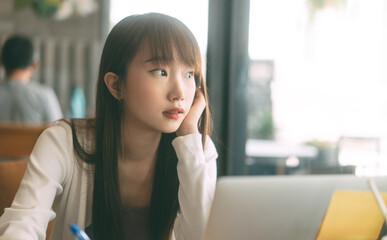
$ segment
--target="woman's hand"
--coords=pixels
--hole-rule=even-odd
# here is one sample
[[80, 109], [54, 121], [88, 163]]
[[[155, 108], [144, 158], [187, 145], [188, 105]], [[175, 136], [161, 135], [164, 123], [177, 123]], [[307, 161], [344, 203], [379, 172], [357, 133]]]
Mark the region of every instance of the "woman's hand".
[[195, 96], [193, 100], [193, 103], [189, 112], [183, 121], [176, 133], [177, 136], [182, 136], [195, 133], [199, 133], [198, 128], [198, 122], [206, 106], [206, 104], [204, 96], [201, 89], [197, 87], [196, 89]]

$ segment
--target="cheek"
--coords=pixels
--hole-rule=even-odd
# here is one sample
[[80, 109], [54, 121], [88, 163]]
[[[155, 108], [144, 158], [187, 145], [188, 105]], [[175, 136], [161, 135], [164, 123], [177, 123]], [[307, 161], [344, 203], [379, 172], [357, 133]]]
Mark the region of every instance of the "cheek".
[[157, 87], [144, 81], [139, 81], [135, 83], [137, 84], [129, 84], [126, 90], [125, 97], [126, 104], [131, 108], [139, 108], [152, 109], [155, 105], [155, 101], [156, 103], [160, 101], [160, 94]]

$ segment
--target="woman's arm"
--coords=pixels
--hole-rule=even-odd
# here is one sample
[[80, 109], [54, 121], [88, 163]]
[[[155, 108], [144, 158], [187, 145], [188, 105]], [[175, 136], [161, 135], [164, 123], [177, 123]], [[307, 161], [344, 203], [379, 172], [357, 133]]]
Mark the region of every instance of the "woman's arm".
[[69, 137], [71, 137], [71, 130], [69, 126], [64, 126], [67, 124], [59, 121], [59, 123], [43, 132], [36, 143], [27, 166], [26, 171], [11, 207], [6, 209], [0, 220], [0, 240], [17, 239], [45, 239], [48, 222], [54, 218], [55, 214], [52, 209], [52, 205], [55, 197], [61, 193], [63, 189], [62, 185], [66, 182], [67, 173], [72, 171], [73, 166], [69, 160], [69, 153], [71, 153], [73, 148]]
[[172, 143], [175, 149], [178, 159], [177, 170], [180, 183], [178, 194], [180, 209], [174, 225], [174, 234], [176, 239], [180, 240], [184, 239], [191, 240], [202, 239], [207, 223], [215, 191], [216, 179], [217, 176], [216, 165], [217, 152], [213, 143], [209, 137], [207, 137], [206, 144], [204, 151], [202, 145], [201, 134], [190, 134], [188, 135], [175, 138]]

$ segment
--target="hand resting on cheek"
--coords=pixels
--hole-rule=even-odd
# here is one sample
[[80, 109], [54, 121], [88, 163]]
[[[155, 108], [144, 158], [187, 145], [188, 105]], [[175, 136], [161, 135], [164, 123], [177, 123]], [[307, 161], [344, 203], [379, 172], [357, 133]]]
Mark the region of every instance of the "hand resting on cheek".
[[199, 133], [198, 128], [198, 123], [201, 116], [205, 108], [206, 104], [205, 99], [203, 93], [201, 89], [197, 87], [191, 108], [189, 112], [183, 121], [176, 133], [177, 136], [182, 136], [195, 133]]

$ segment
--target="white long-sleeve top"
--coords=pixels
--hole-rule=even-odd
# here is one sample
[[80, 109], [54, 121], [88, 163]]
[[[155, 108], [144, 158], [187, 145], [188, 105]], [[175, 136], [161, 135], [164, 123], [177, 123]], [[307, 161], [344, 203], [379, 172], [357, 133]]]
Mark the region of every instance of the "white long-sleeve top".
[[[92, 213], [93, 187], [93, 176], [92, 165], [77, 160], [73, 148], [71, 127], [67, 123], [60, 121], [43, 132], [39, 138], [30, 157], [24, 176], [11, 207], [6, 209], [0, 220], [0, 240], [25, 240], [34, 239], [45, 240], [46, 230], [49, 221], [55, 218], [54, 225], [50, 236], [52, 240], [73, 239], [69, 230], [69, 223], [75, 223], [82, 228], [91, 225]], [[201, 134], [191, 134], [184, 136], [176, 137], [172, 143], [177, 155], [178, 160], [177, 169], [180, 186], [178, 192], [178, 197], [181, 210], [175, 220], [174, 229], [172, 238], [192, 240], [201, 239], [205, 231], [215, 190], [216, 178], [216, 164], [217, 152], [211, 139], [207, 136], [206, 145], [203, 152]]]

